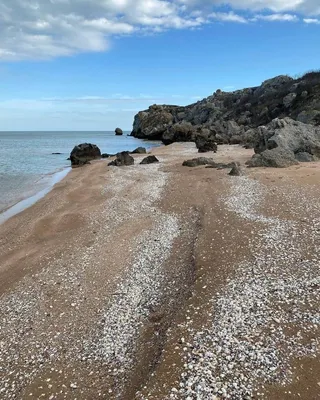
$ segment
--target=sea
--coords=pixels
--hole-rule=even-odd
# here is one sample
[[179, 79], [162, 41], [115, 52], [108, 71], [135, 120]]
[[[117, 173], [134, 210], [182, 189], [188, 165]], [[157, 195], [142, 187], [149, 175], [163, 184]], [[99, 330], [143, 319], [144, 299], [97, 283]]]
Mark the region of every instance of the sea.
[[133, 151], [137, 146], [142, 146], [148, 149], [160, 145], [159, 141], [145, 141], [128, 136], [129, 132], [124, 132], [123, 136], [116, 136], [114, 132], [93, 132], [69, 132], [44, 132], [37, 131], [33, 132], [0, 132], [0, 222], [15, 214], [45, 195], [49, 190], [71, 170], [70, 163], [67, 159], [74, 146], [83, 143], [92, 143], [97, 145], [103, 153], [114, 154], [121, 151]]

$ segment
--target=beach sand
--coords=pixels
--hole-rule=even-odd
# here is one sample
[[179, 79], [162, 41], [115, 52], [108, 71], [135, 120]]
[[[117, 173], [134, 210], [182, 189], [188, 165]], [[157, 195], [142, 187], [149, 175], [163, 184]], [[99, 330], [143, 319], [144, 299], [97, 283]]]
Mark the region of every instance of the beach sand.
[[289, 399], [296, 398], [308, 400], [320, 398], [319, 336], [320, 264], [320, 163], [307, 163], [285, 169], [245, 168], [244, 164], [254, 152], [237, 146], [219, 146], [218, 153], [204, 154], [218, 162], [240, 161], [245, 176], [231, 177], [226, 169], [181, 167], [184, 160], [199, 156], [193, 143], [177, 143], [151, 150], [160, 160], [160, 164], [138, 165], [144, 155], [135, 155], [135, 165], [128, 167], [108, 167], [105, 160], [72, 171], [37, 203], [0, 225], [0, 399], [158, 399]]

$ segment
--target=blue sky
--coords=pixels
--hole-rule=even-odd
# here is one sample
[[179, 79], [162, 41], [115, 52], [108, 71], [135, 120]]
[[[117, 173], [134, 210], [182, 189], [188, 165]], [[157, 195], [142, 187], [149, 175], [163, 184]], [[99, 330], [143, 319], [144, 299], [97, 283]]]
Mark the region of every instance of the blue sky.
[[0, 130], [112, 130], [117, 126], [130, 131], [135, 113], [155, 103], [189, 104], [209, 95], [219, 88], [227, 91], [258, 85], [264, 80], [279, 74], [298, 75], [308, 70], [320, 68], [320, 0], [231, 0], [223, 2], [216, 0], [2, 0], [0, 6], [0, 76], [1, 80], [0, 101]]

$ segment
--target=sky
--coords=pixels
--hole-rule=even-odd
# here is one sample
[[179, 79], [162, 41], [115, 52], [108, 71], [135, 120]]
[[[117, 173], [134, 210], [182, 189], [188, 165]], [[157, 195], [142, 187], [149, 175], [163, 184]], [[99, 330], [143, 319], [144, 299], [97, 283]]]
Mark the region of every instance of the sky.
[[218, 89], [229, 91], [258, 85], [266, 79], [282, 74], [297, 76], [307, 71], [320, 68], [320, 0], [58, 0], [0, 0], [0, 131], [19, 130], [113, 130], [117, 127], [130, 131], [135, 113], [156, 103], [186, 105], [208, 96]]

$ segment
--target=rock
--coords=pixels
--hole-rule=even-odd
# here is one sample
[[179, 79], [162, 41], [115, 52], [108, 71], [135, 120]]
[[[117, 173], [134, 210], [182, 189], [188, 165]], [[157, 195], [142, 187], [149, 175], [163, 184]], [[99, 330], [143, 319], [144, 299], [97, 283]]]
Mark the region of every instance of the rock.
[[172, 144], [172, 143], [176, 142], [180, 142], [193, 141], [195, 137], [196, 132], [196, 128], [189, 123], [178, 123], [168, 127], [166, 131], [164, 133], [162, 137], [162, 142], [166, 145]]
[[[289, 84], [294, 81], [294, 79], [286, 75], [281, 75], [267, 80], [263, 82], [261, 86], [255, 90], [254, 94], [255, 96], [259, 96], [272, 93], [277, 91], [278, 90], [283, 86]], [[290, 90], [290, 88], [287, 89]]]
[[115, 129], [115, 134], [118, 136], [123, 135], [123, 133], [122, 129], [118, 128]]
[[316, 159], [320, 157], [320, 128], [293, 120], [289, 118], [279, 119], [275, 119], [266, 126], [259, 127], [256, 131], [258, 139], [255, 151], [258, 155], [254, 155], [248, 166], [262, 166], [285, 167], [292, 165], [297, 164], [297, 161], [304, 160], [308, 161]]
[[158, 163], [159, 161], [154, 155], [150, 155], [148, 156], [141, 161], [140, 164], [145, 164]]
[[116, 155], [116, 159], [108, 164], [110, 166], [129, 166], [134, 164], [134, 158], [126, 151], [115, 154]]
[[276, 148], [272, 150], [266, 150], [259, 154], [254, 155], [251, 160], [247, 161], [246, 165], [249, 167], [266, 167], [283, 168], [298, 164], [297, 160], [295, 159], [293, 155], [289, 153], [285, 150], [280, 148]]
[[227, 163], [229, 164], [221, 163], [214, 163], [210, 165], [208, 165], [204, 168], [212, 168], [217, 169], [219, 170], [232, 168], [234, 163]]
[[295, 159], [300, 162], [312, 162], [317, 160], [317, 158], [309, 153], [305, 152], [299, 152], [295, 154]]
[[231, 170], [229, 173], [230, 176], [241, 176], [243, 174], [239, 163], [238, 162], [234, 162]]
[[147, 153], [146, 148], [142, 147], [139, 147], [137, 148], [130, 153], [131, 154], [145, 154]]
[[113, 154], [103, 153], [101, 156], [101, 158], [107, 158], [114, 157], [117, 155]]
[[197, 149], [198, 148], [199, 153], [214, 151], [212, 152], [216, 153], [218, 148], [217, 143], [215, 137], [209, 136], [210, 137], [200, 135], [198, 136], [197, 136], [195, 141]]
[[297, 94], [295, 93], [290, 93], [283, 98], [283, 103], [286, 108], [290, 108], [292, 105], [297, 96]]
[[297, 121], [307, 124], [320, 124], [320, 110], [305, 110], [301, 112], [300, 112], [297, 117]]
[[63, 154], [59, 152], [56, 152], [52, 153], [52, 155], [59, 155]]
[[75, 146], [70, 155], [71, 165], [74, 166], [79, 166], [83, 165], [88, 164], [90, 160], [99, 159], [101, 158], [101, 153], [100, 149], [96, 145], [88, 143], [84, 143], [77, 146]]
[[167, 130], [170, 125], [172, 125], [174, 118], [172, 111], [172, 107], [168, 106], [154, 106], [149, 107], [149, 110], [138, 113], [135, 117], [133, 127], [132, 135], [138, 138], [152, 139], [156, 139], [161, 140], [163, 135]]
[[195, 141], [201, 136], [208, 138], [214, 137], [217, 144], [227, 144], [234, 143], [253, 146], [260, 137], [252, 138], [247, 142], [246, 131], [257, 134], [256, 128], [270, 123], [273, 119], [287, 117], [315, 125], [320, 125], [320, 74], [314, 72], [311, 78], [309, 75], [296, 79], [283, 75], [264, 81], [259, 87], [248, 88], [231, 92], [216, 91], [214, 94], [185, 107], [170, 105], [152, 105], [146, 110], [139, 112], [135, 117], [132, 133], [133, 137], [162, 140], [165, 144], [181, 141]]
[[184, 161], [182, 165], [183, 166], [192, 167], [196, 167], [202, 165], [212, 165], [216, 166], [216, 164], [212, 158], [198, 157], [200, 158], [196, 158]]

